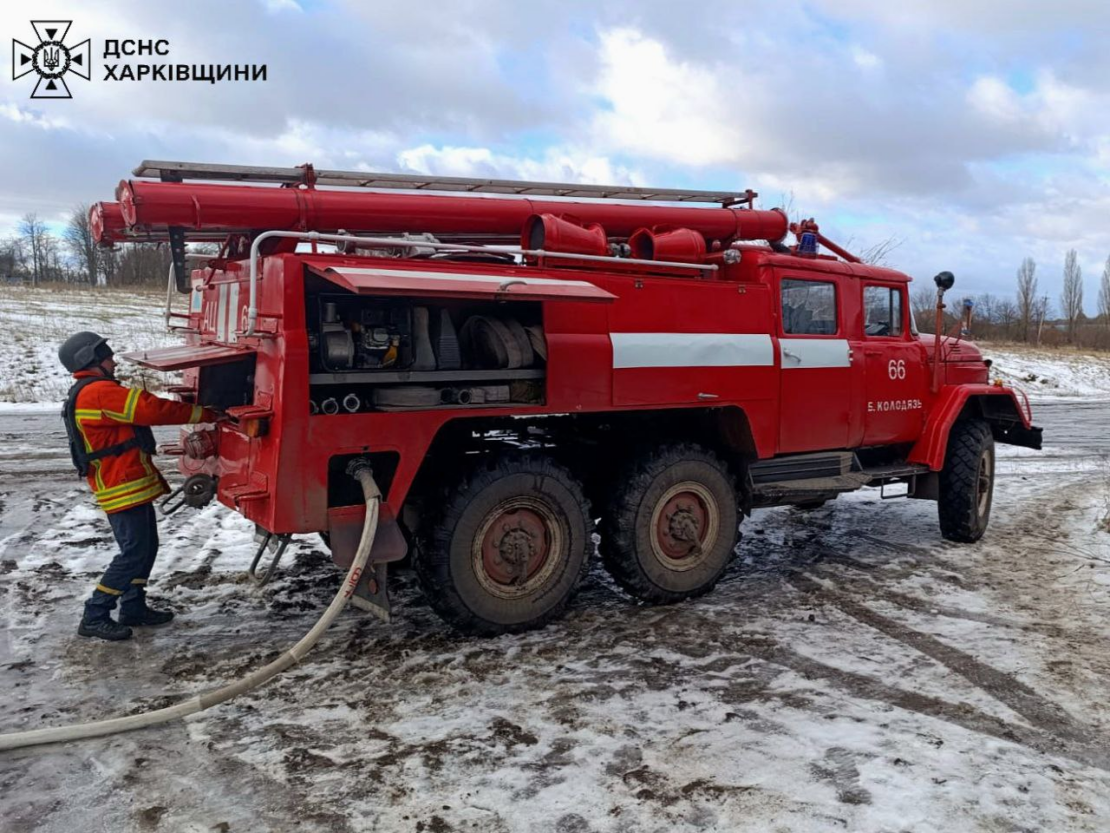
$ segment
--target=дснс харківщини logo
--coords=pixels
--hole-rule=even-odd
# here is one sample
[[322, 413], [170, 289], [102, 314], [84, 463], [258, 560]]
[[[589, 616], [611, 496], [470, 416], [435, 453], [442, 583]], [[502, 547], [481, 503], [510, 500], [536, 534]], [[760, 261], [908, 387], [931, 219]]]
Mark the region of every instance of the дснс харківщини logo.
[[[247, 63], [188, 63], [163, 61], [171, 53], [168, 39], [106, 39], [103, 53], [105, 60], [122, 59], [122, 63], [105, 63], [104, 81], [137, 82], [206, 82], [214, 86], [222, 82], [267, 81], [267, 64]], [[13, 80], [28, 76], [32, 71], [39, 76], [30, 97], [34, 99], [71, 99], [72, 94], [64, 76], [69, 73], [86, 80], [91, 80], [92, 62], [91, 40], [86, 39], [75, 45], [67, 45], [65, 41], [72, 21], [36, 20], [29, 22], [40, 42], [33, 47], [14, 38], [12, 45]]]
[[73, 21], [30, 21], [39, 41], [38, 45], [33, 47], [13, 38], [12, 61], [13, 80], [18, 79], [34, 70], [39, 78], [30, 97], [34, 99], [55, 98], [73, 98], [64, 78], [68, 71], [88, 81], [91, 76], [91, 46], [89, 38], [73, 46], [67, 46], [63, 43]]

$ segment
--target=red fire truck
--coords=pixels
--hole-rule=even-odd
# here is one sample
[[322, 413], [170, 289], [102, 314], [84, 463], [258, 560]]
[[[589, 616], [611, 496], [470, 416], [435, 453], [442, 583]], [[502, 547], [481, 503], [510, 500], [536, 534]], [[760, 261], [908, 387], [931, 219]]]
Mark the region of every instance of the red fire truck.
[[[874, 485], [938, 503], [941, 534], [949, 540], [975, 542], [987, 528], [993, 491], [995, 442], [1041, 447], [1026, 398], [989, 378], [989, 362], [961, 337], [920, 336], [910, 311], [907, 275], [863, 263], [824, 237], [813, 220], [790, 224], [783, 211], [754, 209], [755, 194], [431, 177], [323, 170], [145, 162], [117, 190], [117, 201], [95, 204], [90, 219], [101, 244], [166, 240], [173, 255], [167, 321], [188, 343], [129, 356], [148, 368], [185, 371], [177, 397], [227, 408], [230, 421], [189, 432], [175, 450], [187, 479], [175, 501], [199, 506], [213, 497], [257, 524], [261, 537], [252, 575], [266, 581], [293, 533], [322, 533], [340, 567], [351, 562], [365, 510], [359, 486], [344, 473], [350, 460], [368, 457], [384, 494], [378, 537], [356, 597], [388, 619], [387, 565], [411, 555], [430, 604], [458, 629], [481, 634], [523, 630], [560, 614], [598, 548], [606, 568], [627, 592], [646, 603], [668, 603], [711, 590], [736, 551], [741, 519], [760, 507], [815, 507], [843, 492]], [[952, 276], [941, 272], [938, 282], [938, 321]], [[219, 252], [190, 256], [188, 242], [204, 241]], [[174, 289], [187, 296], [187, 309], [174, 310]]]

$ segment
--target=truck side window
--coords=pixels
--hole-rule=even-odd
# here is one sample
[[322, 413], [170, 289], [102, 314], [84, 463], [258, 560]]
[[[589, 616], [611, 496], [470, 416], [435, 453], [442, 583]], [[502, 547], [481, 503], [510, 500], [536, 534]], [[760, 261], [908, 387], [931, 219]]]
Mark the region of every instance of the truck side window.
[[864, 331], [867, 336], [882, 337], [894, 337], [901, 336], [903, 319], [902, 308], [902, 294], [899, 289], [882, 286], [865, 286], [864, 291]]
[[783, 279], [781, 283], [782, 323], [784, 333], [794, 335], [835, 335], [838, 329], [837, 320], [836, 288], [835, 283], [794, 279]]

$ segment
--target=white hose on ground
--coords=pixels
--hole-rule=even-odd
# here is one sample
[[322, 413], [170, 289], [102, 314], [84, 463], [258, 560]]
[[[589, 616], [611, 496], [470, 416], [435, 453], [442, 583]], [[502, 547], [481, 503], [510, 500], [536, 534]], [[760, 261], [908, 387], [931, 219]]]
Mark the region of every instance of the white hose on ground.
[[0, 735], [0, 751], [89, 738], [124, 732], [167, 722], [203, 711], [259, 687], [302, 659], [312, 648], [339, 613], [344, 609], [353, 594], [370, 554], [376, 532], [381, 495], [368, 464], [356, 463], [348, 471], [360, 481], [367, 506], [362, 536], [357, 551], [340, 589], [325, 612], [305, 636], [276, 660], [233, 683], [196, 696], [176, 705], [140, 714], [75, 725]]

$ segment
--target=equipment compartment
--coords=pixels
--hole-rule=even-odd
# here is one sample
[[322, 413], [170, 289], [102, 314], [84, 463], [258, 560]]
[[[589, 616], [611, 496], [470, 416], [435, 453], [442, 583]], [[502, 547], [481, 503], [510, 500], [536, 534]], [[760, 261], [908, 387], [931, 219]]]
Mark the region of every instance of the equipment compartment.
[[408, 409], [490, 407], [543, 403], [546, 350], [540, 303], [495, 304], [460, 299], [423, 303], [419, 300], [367, 297], [321, 290], [305, 298], [309, 351], [310, 412], [323, 415]]
[[253, 404], [256, 355], [253, 353], [237, 361], [218, 365], [198, 367], [197, 390], [197, 401], [207, 405], [222, 408], [236, 407]]

